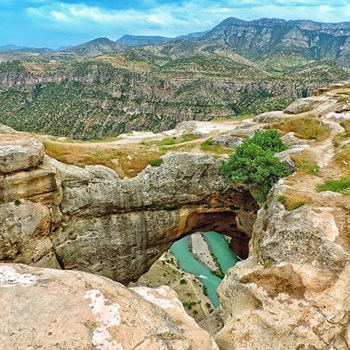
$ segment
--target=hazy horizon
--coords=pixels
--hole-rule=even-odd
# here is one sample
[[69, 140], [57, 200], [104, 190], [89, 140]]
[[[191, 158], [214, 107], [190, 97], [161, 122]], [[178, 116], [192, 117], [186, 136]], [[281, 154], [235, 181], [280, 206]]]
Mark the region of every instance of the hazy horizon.
[[54, 48], [75, 45], [100, 37], [107, 37], [112, 40], [116, 40], [125, 34], [138, 35], [155, 35], [173, 37], [190, 33], [204, 31], [210, 29], [228, 17], [236, 17], [245, 20], [252, 20], [265, 17], [289, 20], [306, 19], [322, 22], [342, 22], [350, 20], [350, 5], [347, 1], [303, 0], [288, 1], [284, 0], [268, 1], [244, 0], [226, 0], [218, 2], [211, 0], [190, 0], [180, 1], [166, 0], [162, 1], [156, 0], [117, 1], [87, 0], [82, 1], [76, 0], [51, 1], [47, 0], [0, 0], [0, 46], [9, 45], [32, 47], [45, 47]]

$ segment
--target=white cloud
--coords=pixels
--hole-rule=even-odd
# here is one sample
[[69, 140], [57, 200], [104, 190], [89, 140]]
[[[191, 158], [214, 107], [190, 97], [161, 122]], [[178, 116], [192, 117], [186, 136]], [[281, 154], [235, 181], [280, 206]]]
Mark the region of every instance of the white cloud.
[[124, 34], [177, 36], [183, 34], [210, 29], [224, 19], [231, 16], [249, 20], [265, 17], [275, 17], [287, 19], [310, 19], [318, 21], [332, 22], [347, 21], [350, 17], [350, 5], [347, 0], [337, 0], [334, 4], [329, 0], [277, 0], [273, 2], [268, 0], [191, 0], [180, 2], [162, 2], [154, 0], [144, 0], [147, 4], [146, 8], [108, 9], [98, 6], [92, 6], [82, 3], [73, 3], [59, 1], [37, 0], [30, 0], [31, 5], [26, 9], [26, 14], [32, 22], [44, 29], [54, 30], [57, 38], [58, 33], [64, 33], [81, 38], [89, 39], [100, 36], [105, 36], [116, 39]]

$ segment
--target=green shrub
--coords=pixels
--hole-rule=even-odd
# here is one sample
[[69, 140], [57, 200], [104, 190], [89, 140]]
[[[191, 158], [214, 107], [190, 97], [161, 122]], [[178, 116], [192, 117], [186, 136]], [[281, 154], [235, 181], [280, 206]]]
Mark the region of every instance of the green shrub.
[[161, 158], [156, 158], [158, 159], [151, 160], [150, 163], [151, 166], [158, 167], [163, 163], [163, 159]]
[[208, 296], [208, 291], [206, 286], [204, 285], [202, 286], [203, 294], [206, 296]]
[[269, 130], [264, 132], [256, 131], [255, 135], [250, 139], [245, 140], [241, 146], [237, 147], [236, 151], [227, 162], [223, 162], [221, 169], [227, 181], [244, 185], [245, 189], [258, 191], [256, 197], [259, 202], [264, 202], [269, 191], [274, 184], [281, 178], [287, 175], [287, 171], [285, 167], [273, 154], [282, 151], [286, 149], [276, 130]]

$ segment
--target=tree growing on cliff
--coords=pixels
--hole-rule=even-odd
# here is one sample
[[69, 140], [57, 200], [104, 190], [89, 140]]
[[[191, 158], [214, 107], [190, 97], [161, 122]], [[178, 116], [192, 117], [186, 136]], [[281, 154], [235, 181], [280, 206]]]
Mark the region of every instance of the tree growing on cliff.
[[285, 167], [274, 154], [285, 150], [286, 148], [280, 138], [277, 130], [269, 130], [267, 131], [256, 131], [253, 137], [245, 141], [241, 146], [237, 147], [236, 152], [232, 154], [229, 160], [223, 163], [221, 169], [227, 181], [244, 185], [245, 189], [256, 191], [256, 197], [259, 202], [264, 202], [269, 191], [274, 184], [281, 178], [287, 175], [287, 171]]

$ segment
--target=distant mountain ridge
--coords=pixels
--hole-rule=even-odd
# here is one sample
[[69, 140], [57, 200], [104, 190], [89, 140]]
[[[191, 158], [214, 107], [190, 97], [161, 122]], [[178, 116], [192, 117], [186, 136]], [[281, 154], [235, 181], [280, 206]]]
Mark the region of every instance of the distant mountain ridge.
[[124, 36], [124, 44], [105, 38], [99, 38], [62, 51], [35, 52], [9, 51], [0, 53], [0, 97], [0, 122], [18, 129], [83, 139], [113, 136], [133, 130], [145, 130], [160, 131], [173, 128], [179, 122], [189, 120], [210, 120], [216, 118], [231, 118], [285, 108], [295, 98], [308, 96], [312, 90], [337, 81], [350, 81], [349, 53], [350, 23], [327, 24], [308, 21], [287, 21], [279, 19], [265, 19], [250, 21], [228, 18], [208, 32], [190, 34], [176, 38], [137, 36]]
[[287, 55], [292, 54], [306, 60], [333, 60], [348, 67], [350, 66], [350, 22], [334, 23], [326, 23], [316, 22], [309, 20], [289, 20], [264, 18], [258, 20], [246, 21], [235, 18], [227, 18], [203, 36], [202, 40], [216, 41], [220, 41], [233, 49], [239, 54], [249, 59], [258, 60], [267, 59], [274, 55]]
[[118, 43], [128, 46], [140, 46], [154, 44], [160, 44], [173, 39], [169, 37], [157, 36], [138, 36], [126, 34], [116, 41]]
[[[286, 20], [275, 18], [265, 18], [249, 21], [231, 17], [224, 20], [212, 29], [208, 31], [183, 35], [173, 38], [161, 36], [125, 35], [115, 42], [107, 38], [98, 38], [71, 48], [66, 49], [61, 51], [73, 54], [91, 56], [95, 56], [116, 51], [125, 47], [135, 47], [151, 45], [161, 45], [175, 40], [201, 41], [219, 43], [232, 49], [238, 54], [248, 59], [259, 62], [264, 61], [271, 65], [281, 66], [290, 64], [289, 60], [299, 61], [306, 63], [311, 60], [321, 61], [326, 60], [332, 60], [346, 67], [350, 67], [350, 22], [332, 23], [324, 23], [307, 20]], [[22, 51], [27, 52], [31, 51], [41, 53], [50, 52], [50, 49], [40, 48], [41, 49], [19, 47], [10, 45], [0, 47], [0, 51]], [[272, 56], [273, 62], [268, 62]]]

